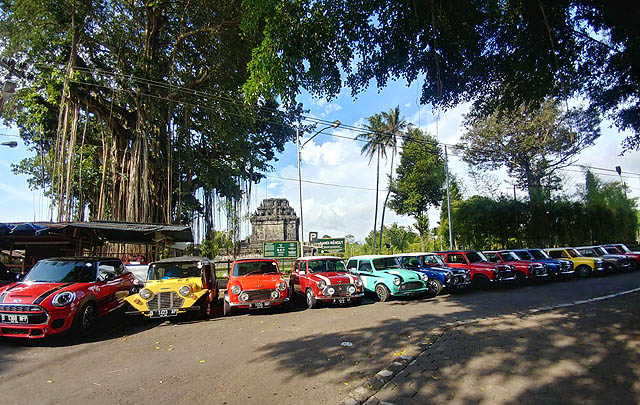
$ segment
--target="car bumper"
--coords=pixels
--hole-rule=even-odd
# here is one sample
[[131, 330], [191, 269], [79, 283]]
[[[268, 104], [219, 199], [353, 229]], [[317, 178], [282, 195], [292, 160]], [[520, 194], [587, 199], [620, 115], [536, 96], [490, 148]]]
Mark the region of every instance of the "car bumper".
[[233, 307], [244, 308], [253, 308], [256, 304], [261, 304], [265, 307], [276, 306], [289, 301], [289, 297], [282, 299], [274, 299], [253, 301], [243, 302], [229, 302], [229, 305]]
[[[194, 305], [194, 306], [183, 308], [162, 308], [162, 310], [176, 310], [177, 314], [175, 315], [186, 313], [186, 312], [200, 310], [200, 306], [198, 306]], [[130, 316], [143, 316], [150, 317], [150, 312], [152, 311], [141, 311], [136, 310], [132, 311], [129, 311], [125, 312], [125, 315]]]
[[[0, 336], [5, 337], [10, 337], [36, 339], [43, 338], [47, 336], [58, 334], [68, 331], [72, 327], [74, 318], [75, 311], [63, 312], [59, 310], [54, 310], [47, 314], [47, 319], [45, 323], [35, 324], [5, 323], [0, 323]], [[10, 314], [7, 312], [1, 312], [4, 314]], [[16, 315], [21, 315], [17, 313]]]
[[415, 290], [403, 291], [400, 290], [395, 292], [391, 292], [392, 297], [393, 296], [415, 296], [424, 293], [428, 291], [428, 288], [424, 288]]
[[354, 294], [347, 296], [315, 296], [316, 300], [320, 300], [326, 302], [330, 302], [349, 301], [364, 297], [364, 293], [356, 293], [358, 294]]

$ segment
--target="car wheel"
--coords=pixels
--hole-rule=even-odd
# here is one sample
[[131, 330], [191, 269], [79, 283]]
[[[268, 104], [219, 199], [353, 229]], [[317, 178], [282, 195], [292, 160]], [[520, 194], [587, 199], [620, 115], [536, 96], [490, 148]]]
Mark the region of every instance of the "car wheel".
[[388, 301], [391, 295], [389, 289], [383, 284], [378, 284], [375, 289], [376, 294], [380, 302], [384, 302]]
[[436, 279], [432, 278], [431, 278], [427, 281], [427, 285], [428, 291], [429, 291], [428, 296], [432, 297], [436, 297], [442, 290], [442, 285], [440, 281]]
[[223, 301], [223, 316], [229, 316], [232, 314], [233, 310], [233, 308], [225, 298]]
[[608, 273], [612, 273], [617, 270], [615, 265], [611, 263], [606, 263], [605, 266], [605, 271]]
[[73, 330], [75, 335], [80, 336], [86, 336], [90, 335], [94, 328], [97, 317], [97, 308], [95, 304], [90, 302], [83, 305], [76, 313], [73, 326]]
[[591, 272], [591, 268], [589, 266], [585, 265], [581, 265], [577, 267], [576, 272], [580, 277], [587, 277], [589, 276]]
[[490, 281], [486, 276], [482, 275], [476, 275], [472, 280], [472, 284], [474, 288], [484, 290], [488, 289], [490, 285]]
[[307, 289], [305, 294], [306, 298], [307, 307], [310, 309], [316, 308], [318, 305], [316, 298], [312, 290], [311, 289]]
[[289, 289], [290, 295], [289, 297], [291, 302], [293, 302], [296, 298], [296, 292], [294, 288], [294, 285], [292, 281], [291, 280], [289, 284]]

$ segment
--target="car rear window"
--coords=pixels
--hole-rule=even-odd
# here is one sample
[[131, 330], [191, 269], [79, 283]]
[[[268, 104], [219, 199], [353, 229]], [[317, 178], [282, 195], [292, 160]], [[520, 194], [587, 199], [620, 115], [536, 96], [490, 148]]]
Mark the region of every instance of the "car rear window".
[[255, 261], [253, 262], [240, 262], [235, 264], [233, 270], [233, 276], [244, 276], [252, 274], [260, 274], [279, 273], [278, 266], [276, 261]]

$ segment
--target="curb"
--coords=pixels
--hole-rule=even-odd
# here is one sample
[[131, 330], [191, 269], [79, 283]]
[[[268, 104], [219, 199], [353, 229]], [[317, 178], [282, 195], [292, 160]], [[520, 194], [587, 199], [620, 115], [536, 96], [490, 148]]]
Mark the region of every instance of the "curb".
[[387, 385], [392, 379], [403, 371], [406, 367], [414, 362], [416, 358], [424, 354], [441, 337], [447, 332], [458, 327], [476, 323], [490, 319], [497, 319], [506, 316], [523, 316], [541, 313], [557, 309], [566, 308], [610, 299], [634, 293], [640, 292], [640, 288], [636, 288], [617, 293], [561, 304], [533, 308], [525, 311], [491, 317], [481, 317], [463, 321], [449, 322], [440, 327], [436, 327], [426, 334], [425, 341], [420, 343], [416, 346], [404, 350], [398, 358], [377, 373], [372, 377], [368, 378], [366, 383], [354, 389], [344, 398], [337, 405], [376, 405], [380, 402], [373, 396]]

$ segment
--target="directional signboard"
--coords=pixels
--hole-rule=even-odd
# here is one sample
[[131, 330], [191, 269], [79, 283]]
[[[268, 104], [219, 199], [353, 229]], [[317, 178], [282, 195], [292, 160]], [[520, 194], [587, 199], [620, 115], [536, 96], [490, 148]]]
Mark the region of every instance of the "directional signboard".
[[322, 254], [333, 253], [345, 253], [345, 238], [318, 238], [317, 241], [318, 249], [318, 253]]
[[275, 242], [263, 242], [263, 256], [266, 258], [295, 258], [299, 257], [299, 246], [297, 241], [279, 241]]

